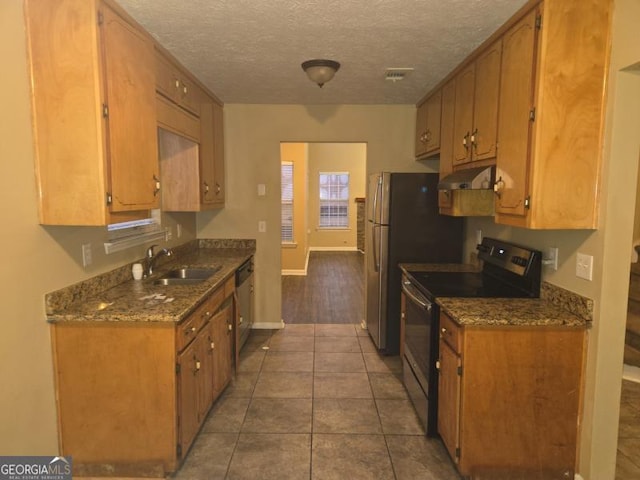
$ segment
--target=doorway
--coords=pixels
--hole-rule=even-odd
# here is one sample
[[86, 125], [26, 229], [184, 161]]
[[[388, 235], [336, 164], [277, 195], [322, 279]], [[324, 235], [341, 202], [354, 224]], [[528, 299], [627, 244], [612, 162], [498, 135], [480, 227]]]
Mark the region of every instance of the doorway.
[[345, 323], [360, 324], [364, 317], [364, 256], [362, 251], [364, 204], [366, 185], [366, 142], [313, 142], [305, 143], [283, 142], [281, 146], [281, 251], [282, 273], [282, 318], [285, 323]]

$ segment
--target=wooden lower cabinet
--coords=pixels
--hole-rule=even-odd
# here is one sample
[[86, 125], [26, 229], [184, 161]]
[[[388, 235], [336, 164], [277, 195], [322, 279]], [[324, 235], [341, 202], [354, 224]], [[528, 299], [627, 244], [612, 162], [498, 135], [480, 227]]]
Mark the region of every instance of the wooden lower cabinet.
[[58, 414], [60, 450], [62, 454], [72, 456], [74, 461], [74, 474], [79, 476], [162, 477], [178, 468], [204, 421], [209, 410], [231, 379], [233, 347], [235, 340], [233, 287], [233, 276], [180, 324], [168, 322], [61, 322], [52, 325], [52, 335]]
[[450, 455], [462, 475], [471, 475], [478, 472], [502, 472], [508, 469], [519, 472], [548, 474], [563, 478], [573, 478], [576, 465], [585, 335], [584, 329], [555, 327], [488, 327], [458, 326], [447, 314], [441, 313], [438, 426], [439, 432]]

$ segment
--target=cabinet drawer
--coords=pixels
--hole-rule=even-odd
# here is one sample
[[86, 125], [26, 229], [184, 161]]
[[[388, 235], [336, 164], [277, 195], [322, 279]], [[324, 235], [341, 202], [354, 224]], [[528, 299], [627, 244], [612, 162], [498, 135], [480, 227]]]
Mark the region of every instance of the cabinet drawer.
[[196, 336], [198, 332], [206, 322], [208, 318], [205, 314], [204, 304], [194, 312], [184, 321], [177, 326], [176, 337], [176, 348], [178, 352], [184, 349]]
[[460, 354], [462, 349], [462, 340], [461, 329], [446, 313], [442, 312], [440, 314], [440, 336], [456, 353]]

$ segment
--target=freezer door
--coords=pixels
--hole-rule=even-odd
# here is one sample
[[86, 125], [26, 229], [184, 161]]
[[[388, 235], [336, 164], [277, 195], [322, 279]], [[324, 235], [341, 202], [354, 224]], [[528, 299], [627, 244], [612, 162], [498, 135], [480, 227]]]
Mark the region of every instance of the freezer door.
[[366, 288], [366, 310], [367, 328], [372, 339], [379, 349], [384, 350], [387, 346], [387, 299], [388, 245], [388, 226], [367, 222], [368, 229], [366, 237], [367, 244], [365, 250], [367, 259]]

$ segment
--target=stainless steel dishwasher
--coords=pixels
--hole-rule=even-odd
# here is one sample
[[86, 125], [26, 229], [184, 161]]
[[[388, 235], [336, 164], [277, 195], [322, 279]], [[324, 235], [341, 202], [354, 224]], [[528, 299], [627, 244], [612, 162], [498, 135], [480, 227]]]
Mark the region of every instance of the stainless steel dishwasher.
[[239, 349], [241, 349], [247, 340], [254, 318], [254, 294], [253, 257], [251, 257], [240, 266], [236, 271], [235, 282], [238, 302], [237, 306], [238, 310], [238, 323]]

